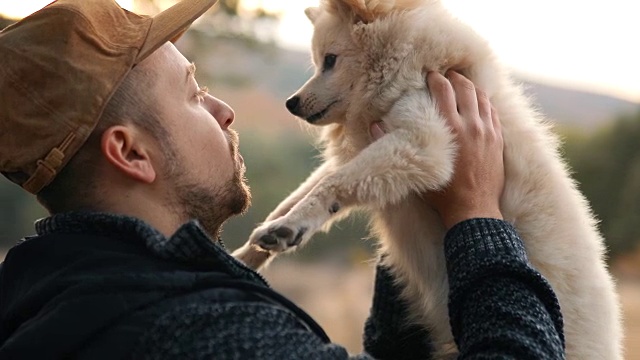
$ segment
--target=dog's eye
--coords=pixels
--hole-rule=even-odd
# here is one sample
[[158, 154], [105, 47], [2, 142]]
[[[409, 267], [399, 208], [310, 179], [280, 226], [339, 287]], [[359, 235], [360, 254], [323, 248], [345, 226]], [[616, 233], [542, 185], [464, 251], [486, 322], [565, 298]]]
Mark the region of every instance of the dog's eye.
[[337, 57], [337, 55], [333, 54], [329, 54], [325, 55], [323, 66], [323, 71], [327, 71], [332, 69], [335, 65]]

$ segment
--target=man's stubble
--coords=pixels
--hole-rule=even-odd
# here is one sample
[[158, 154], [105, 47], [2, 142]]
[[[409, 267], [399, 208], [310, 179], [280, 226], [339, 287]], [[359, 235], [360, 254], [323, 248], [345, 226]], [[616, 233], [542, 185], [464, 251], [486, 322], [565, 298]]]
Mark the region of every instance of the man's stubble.
[[238, 164], [238, 134], [232, 129], [225, 131], [228, 139], [231, 155], [235, 165], [232, 178], [221, 186], [212, 184], [203, 184], [189, 178], [189, 171], [180, 159], [171, 140], [165, 149], [167, 180], [174, 189], [168, 204], [180, 213], [181, 218], [189, 220], [197, 220], [206, 232], [214, 239], [218, 239], [223, 225], [231, 217], [242, 214], [248, 209], [251, 203], [251, 196], [242, 165]]

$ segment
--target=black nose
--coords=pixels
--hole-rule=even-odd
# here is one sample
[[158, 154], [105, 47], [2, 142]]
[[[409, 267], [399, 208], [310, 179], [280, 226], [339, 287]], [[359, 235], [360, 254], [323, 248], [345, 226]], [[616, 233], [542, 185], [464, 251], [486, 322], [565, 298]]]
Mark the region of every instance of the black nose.
[[300, 102], [300, 97], [298, 96], [293, 96], [286, 101], [286, 106], [287, 108], [292, 114], [297, 115], [299, 111], [298, 107]]

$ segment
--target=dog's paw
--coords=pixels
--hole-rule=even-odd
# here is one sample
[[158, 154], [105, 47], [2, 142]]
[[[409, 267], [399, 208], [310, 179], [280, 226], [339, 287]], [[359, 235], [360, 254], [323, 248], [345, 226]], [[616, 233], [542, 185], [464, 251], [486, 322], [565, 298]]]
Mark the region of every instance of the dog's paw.
[[262, 268], [268, 265], [269, 262], [273, 259], [274, 255], [270, 252], [257, 249], [249, 243], [247, 243], [241, 247], [233, 252], [232, 256], [243, 263], [250, 268], [256, 271], [258, 271]]
[[302, 243], [308, 228], [304, 227], [292, 226], [280, 221], [275, 221], [263, 225], [255, 230], [250, 237], [250, 243], [267, 251], [276, 253], [283, 252], [296, 247]]

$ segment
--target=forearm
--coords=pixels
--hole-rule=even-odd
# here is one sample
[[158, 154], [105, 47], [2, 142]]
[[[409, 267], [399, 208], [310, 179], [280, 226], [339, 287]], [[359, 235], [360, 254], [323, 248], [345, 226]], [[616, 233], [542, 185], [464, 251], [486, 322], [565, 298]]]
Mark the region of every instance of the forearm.
[[493, 357], [520, 359], [555, 359], [564, 358], [564, 343], [562, 318], [556, 296], [547, 281], [529, 265], [523, 244], [513, 228], [506, 222], [493, 219], [473, 219], [457, 224], [447, 234], [445, 241], [445, 250], [450, 287], [449, 308], [452, 330], [460, 352], [460, 359], [475, 359]]

